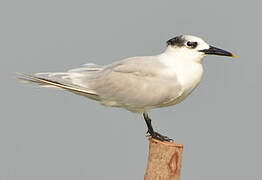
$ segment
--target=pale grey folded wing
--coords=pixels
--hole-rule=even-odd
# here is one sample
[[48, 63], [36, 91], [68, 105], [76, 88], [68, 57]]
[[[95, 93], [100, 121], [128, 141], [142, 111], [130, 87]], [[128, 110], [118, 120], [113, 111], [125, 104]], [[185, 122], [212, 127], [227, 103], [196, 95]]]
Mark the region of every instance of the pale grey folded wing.
[[131, 111], [138, 112], [156, 107], [160, 107], [171, 102], [182, 94], [182, 88], [175, 76], [170, 77], [165, 74], [166, 67], [158, 61], [156, 56], [149, 57], [138, 57], [130, 58], [105, 66], [100, 66], [92, 64], [88, 64], [76, 69], [73, 69], [66, 72], [44, 73], [38, 73], [34, 75], [21, 75], [20, 79], [40, 84], [41, 86], [56, 87], [70, 91], [76, 94], [82, 95], [95, 100], [101, 101], [102, 104], [108, 106], [121, 106]]
[[167, 73], [165, 72], [166, 68], [163, 64], [158, 61], [157, 57], [153, 56], [149, 57], [136, 57], [127, 59], [113, 64], [106, 67], [101, 71], [97, 73], [95, 78], [91, 80], [87, 79], [86, 83], [100, 98], [102, 104], [109, 106], [122, 106], [132, 111], [141, 111], [152, 108], [156, 107], [160, 107], [171, 102], [182, 94], [182, 88], [175, 76], [170, 77], [166, 75]]

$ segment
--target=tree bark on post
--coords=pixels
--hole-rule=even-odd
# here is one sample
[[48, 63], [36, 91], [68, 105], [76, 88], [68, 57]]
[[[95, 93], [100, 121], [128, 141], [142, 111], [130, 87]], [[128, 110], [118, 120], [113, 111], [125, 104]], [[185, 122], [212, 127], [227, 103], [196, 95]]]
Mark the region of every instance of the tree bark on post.
[[150, 142], [149, 146], [148, 163], [146, 171], [144, 178], [146, 180], [180, 180], [180, 176], [181, 164], [182, 160], [183, 146], [182, 144], [178, 144], [174, 142], [162, 142], [158, 140], [150, 138], [149, 141]]

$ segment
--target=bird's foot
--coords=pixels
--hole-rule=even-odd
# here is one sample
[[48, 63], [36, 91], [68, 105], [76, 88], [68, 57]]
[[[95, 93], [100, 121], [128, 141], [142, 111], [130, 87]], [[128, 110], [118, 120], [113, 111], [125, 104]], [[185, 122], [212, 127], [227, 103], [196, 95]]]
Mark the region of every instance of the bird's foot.
[[151, 135], [148, 135], [155, 139], [162, 141], [164, 141], [173, 142], [174, 140], [169, 138], [166, 136], [160, 135], [162, 134], [155, 132], [151, 133], [147, 132]]

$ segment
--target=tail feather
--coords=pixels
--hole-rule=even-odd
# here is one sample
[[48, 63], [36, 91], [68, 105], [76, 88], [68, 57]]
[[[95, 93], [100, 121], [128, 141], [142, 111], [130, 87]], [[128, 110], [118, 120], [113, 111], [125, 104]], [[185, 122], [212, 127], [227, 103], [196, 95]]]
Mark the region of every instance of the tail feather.
[[39, 77], [45, 79], [50, 79], [57, 82], [62, 82], [62, 84], [67, 84], [71, 85], [89, 89], [87, 88], [88, 84], [86, 84], [86, 80], [93, 75], [102, 70], [103, 70], [104, 66], [97, 65], [92, 63], [87, 63], [89, 64], [85, 64], [78, 68], [71, 69], [65, 72], [50, 72], [38, 73], [34, 75], [37, 77]]
[[[98, 99], [98, 95], [91, 91], [79, 86], [72, 84], [66, 83], [68, 82], [63, 82], [48, 78], [48, 76], [44, 78], [43, 77], [39, 77], [40, 73], [37, 75], [29, 75], [21, 73], [17, 73], [17, 78], [23, 81], [33, 83], [39, 84], [40, 86], [49, 87], [54, 87], [70, 91], [74, 93], [82, 95], [87, 96], [93, 99]], [[46, 73], [44, 74], [49, 74], [47, 73]]]

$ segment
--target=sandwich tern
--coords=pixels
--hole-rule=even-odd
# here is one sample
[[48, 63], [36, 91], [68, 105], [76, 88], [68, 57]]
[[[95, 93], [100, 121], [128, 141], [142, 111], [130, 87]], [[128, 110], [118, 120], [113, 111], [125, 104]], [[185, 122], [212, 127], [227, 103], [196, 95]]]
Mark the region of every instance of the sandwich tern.
[[180, 35], [167, 41], [167, 49], [161, 54], [153, 56], [147, 56], [133, 57], [118, 61], [108, 65], [102, 66], [91, 63], [86, 64], [81, 67], [63, 72], [56, 72], [38, 73], [34, 75], [19, 74], [18, 78], [30, 82], [36, 83], [42, 86], [49, 87], [54, 87], [69, 91], [76, 94], [98, 101], [103, 105], [113, 107], [121, 107], [133, 112], [143, 114], [148, 129], [147, 133], [153, 138], [163, 141], [172, 141], [168, 137], [156, 132], [152, 127], [151, 120], [148, 114], [150, 109], [164, 107], [174, 105], [182, 101], [196, 88], [200, 81], [203, 73], [202, 60], [206, 55], [215, 55], [235, 57], [235, 55], [227, 51], [211, 46], [199, 37], [188, 35]]

